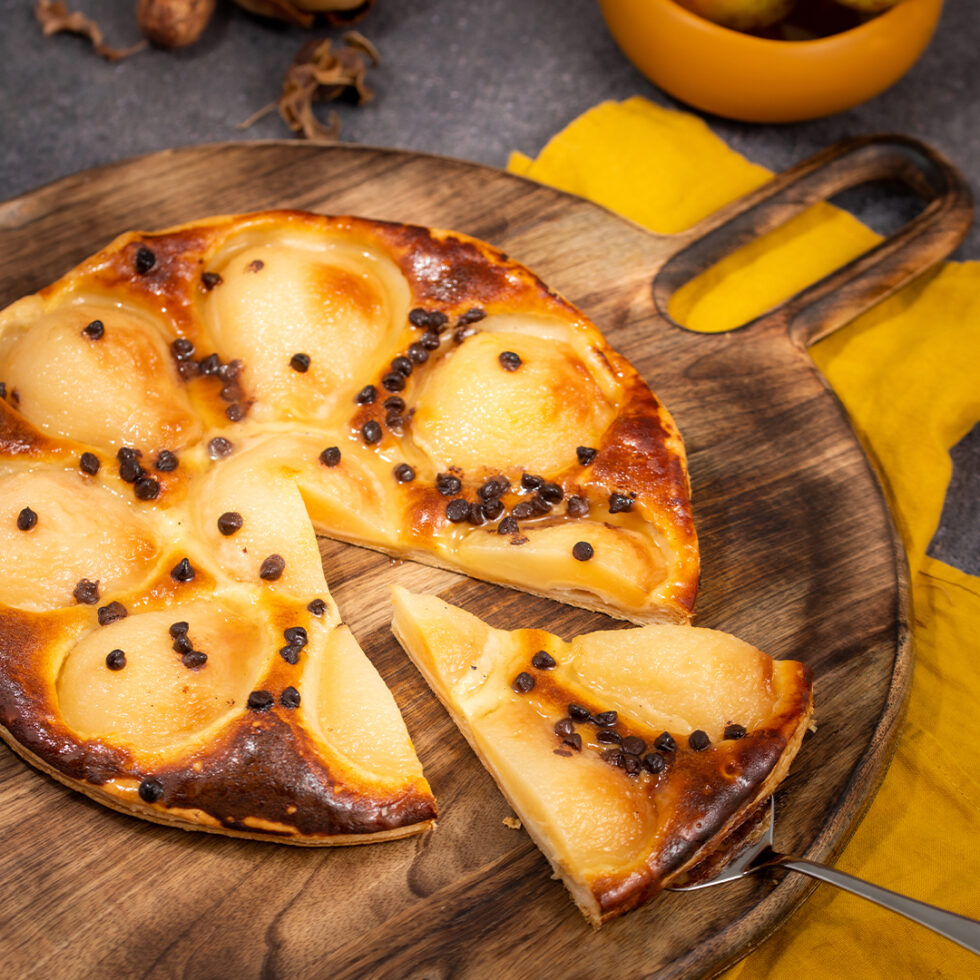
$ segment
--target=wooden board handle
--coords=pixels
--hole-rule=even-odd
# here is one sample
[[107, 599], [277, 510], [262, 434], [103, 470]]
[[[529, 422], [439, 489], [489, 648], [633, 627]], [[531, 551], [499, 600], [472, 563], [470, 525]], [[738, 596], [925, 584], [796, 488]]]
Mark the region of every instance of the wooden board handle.
[[948, 256], [962, 240], [972, 221], [973, 205], [970, 190], [954, 167], [933, 149], [912, 138], [894, 135], [878, 135], [840, 142], [781, 173], [755, 191], [727, 205], [683, 234], [689, 241], [663, 265], [653, 280], [653, 299], [659, 313], [673, 323], [667, 311], [670, 298], [677, 289], [739, 247], [781, 225], [816, 202], [826, 200], [844, 189], [875, 180], [899, 180], [928, 203], [915, 218], [871, 249], [738, 329], [764, 324], [783, 328], [802, 348], [825, 337], [921, 275]]

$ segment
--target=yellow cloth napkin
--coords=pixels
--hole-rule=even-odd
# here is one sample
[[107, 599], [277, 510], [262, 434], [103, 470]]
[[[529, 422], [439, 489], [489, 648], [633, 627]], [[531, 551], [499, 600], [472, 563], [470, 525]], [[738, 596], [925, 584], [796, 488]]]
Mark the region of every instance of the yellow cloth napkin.
[[[908, 552], [913, 592], [916, 661], [910, 703], [897, 751], [878, 794], [839, 861], [841, 870], [962, 914], [980, 917], [980, 580], [926, 556], [926, 549], [937, 525], [951, 471], [949, 450], [980, 417], [980, 263], [946, 263], [932, 279], [910, 286], [810, 350], [880, 465], [896, 521]], [[675, 233], [765, 181], [770, 172], [735, 153], [697, 117], [633, 98], [621, 103], [603, 103], [579, 117], [547, 144], [535, 161], [516, 152], [509, 161], [510, 170], [590, 199], [660, 233]], [[726, 978], [980, 977], [980, 960], [965, 950], [890, 912], [822, 884], [789, 923], [726, 974]], [[747, 321], [870, 247], [879, 237], [849, 214], [820, 204], [726, 259], [676, 293], [670, 310], [675, 319], [697, 330], [716, 331]]]

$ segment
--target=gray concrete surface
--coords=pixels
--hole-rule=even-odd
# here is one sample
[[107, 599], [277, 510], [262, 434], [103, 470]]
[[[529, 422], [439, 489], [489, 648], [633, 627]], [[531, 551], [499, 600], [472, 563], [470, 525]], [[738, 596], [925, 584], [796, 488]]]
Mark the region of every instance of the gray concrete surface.
[[[512, 148], [535, 155], [553, 133], [596, 102], [639, 94], [666, 105], [677, 105], [634, 70], [609, 37], [594, 0], [382, 0], [358, 26], [379, 48], [383, 61], [369, 79], [377, 97], [368, 107], [338, 106], [344, 141], [438, 153], [503, 167]], [[216, 17], [198, 44], [174, 53], [150, 49], [122, 62], [108, 63], [94, 56], [84, 40], [66, 35], [44, 40], [33, 15], [34, 0], [0, 0], [0, 199], [6, 199], [78, 170], [174, 146], [237, 139], [282, 138], [291, 135], [275, 112], [242, 133], [236, 125], [277, 96], [280, 77], [301, 44], [310, 37], [339, 33], [320, 28], [312, 34], [247, 15], [228, 0], [220, 0]], [[899, 83], [871, 102], [829, 119], [794, 125], [758, 126], [708, 118], [713, 129], [741, 153], [772, 168], [781, 169], [836, 140], [873, 132], [904, 132], [926, 140], [950, 158], [980, 195], [980, 5], [972, 0], [948, 0], [940, 25], [927, 53]], [[980, 429], [977, 425], [954, 452], [956, 470], [931, 553], [966, 570], [980, 574]], [[136, 42], [135, 0], [68, 0], [68, 6], [96, 17], [111, 44], [122, 46]], [[878, 228], [894, 222], [895, 209], [882, 204], [880, 195], [867, 191], [848, 194], [842, 202]], [[980, 260], [980, 228], [977, 224], [954, 257]], [[980, 385], [980, 350], [967, 352], [977, 360]]]

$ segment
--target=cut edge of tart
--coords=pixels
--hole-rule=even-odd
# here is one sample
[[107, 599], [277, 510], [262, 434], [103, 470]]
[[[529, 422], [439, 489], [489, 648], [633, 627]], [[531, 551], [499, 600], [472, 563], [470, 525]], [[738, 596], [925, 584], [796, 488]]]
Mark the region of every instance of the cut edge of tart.
[[813, 713], [809, 668], [794, 661], [776, 661], [733, 636], [697, 627], [660, 625], [585, 634], [567, 642], [542, 630], [501, 631], [434, 596], [420, 596], [394, 586], [392, 631], [452, 718], [593, 927], [642, 904], [715, 851], [770, 796], [789, 771]]

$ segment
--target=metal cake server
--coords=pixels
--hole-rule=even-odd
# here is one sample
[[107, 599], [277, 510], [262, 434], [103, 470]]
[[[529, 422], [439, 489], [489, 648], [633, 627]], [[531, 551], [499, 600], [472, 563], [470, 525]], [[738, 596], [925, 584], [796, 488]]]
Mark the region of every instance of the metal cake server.
[[667, 890], [682, 892], [711, 887], [739, 879], [748, 874], [763, 870], [778, 869], [796, 871], [845, 890], [904, 916], [955, 942], [974, 953], [980, 955], [980, 922], [910, 898], [852, 876], [825, 865], [779, 853], [773, 849], [775, 810], [774, 798], [770, 797], [768, 825], [761, 839], [741, 853], [715, 876], [704, 881], [670, 886]]

